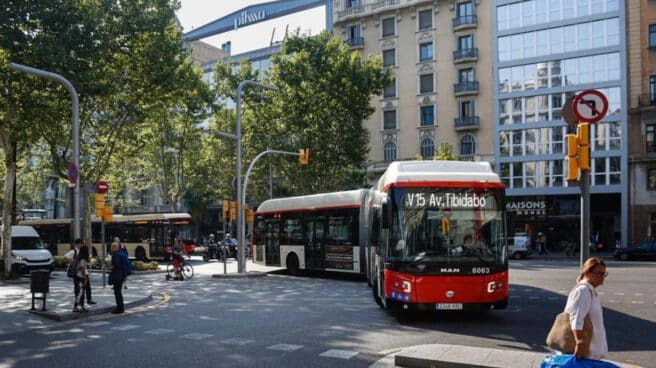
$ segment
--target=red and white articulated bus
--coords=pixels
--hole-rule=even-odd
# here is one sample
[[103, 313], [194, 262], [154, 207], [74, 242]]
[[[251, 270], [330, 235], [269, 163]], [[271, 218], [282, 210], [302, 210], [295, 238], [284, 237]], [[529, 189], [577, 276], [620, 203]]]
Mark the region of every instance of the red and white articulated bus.
[[391, 163], [378, 182], [369, 212], [371, 223], [369, 249], [371, 262], [369, 269], [374, 291], [374, 298], [381, 306], [395, 310], [435, 310], [506, 309], [508, 294], [508, 265], [505, 212], [505, 187], [488, 163], [451, 161], [409, 161]]
[[375, 188], [268, 200], [261, 204], [255, 214], [253, 247], [255, 263], [285, 267], [293, 274], [301, 270], [317, 270], [362, 273], [373, 287], [374, 300], [382, 306], [394, 310], [435, 310], [502, 309], [506, 307], [508, 295], [508, 263], [505, 216], [505, 187], [488, 163], [451, 161], [405, 161], [391, 163]]

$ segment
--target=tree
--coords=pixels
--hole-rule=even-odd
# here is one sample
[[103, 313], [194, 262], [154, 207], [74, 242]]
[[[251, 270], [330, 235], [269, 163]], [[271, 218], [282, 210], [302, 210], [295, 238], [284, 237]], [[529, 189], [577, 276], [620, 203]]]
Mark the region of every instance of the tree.
[[[65, 168], [69, 161], [72, 144], [70, 136], [70, 98], [60, 85], [7, 70], [6, 65], [9, 60], [59, 74], [71, 81], [80, 96], [80, 120], [82, 133], [80, 167], [80, 180], [92, 183], [109, 175], [110, 188], [122, 188], [132, 176], [140, 176], [144, 173], [125, 171], [127, 157], [138, 157], [144, 148], [158, 137], [143, 136], [144, 127], [159, 117], [169, 118], [168, 112], [174, 111], [173, 118], [179, 113], [191, 119], [203, 120], [200, 113], [206, 108], [203, 99], [190, 97], [196, 92], [181, 92], [180, 87], [203, 88], [200, 71], [192, 67], [182, 41], [181, 33], [175, 22], [174, 11], [179, 5], [177, 1], [153, 0], [131, 1], [92, 0], [88, 1], [62, 0], [55, 2], [43, 0], [31, 0], [3, 5], [4, 12], [0, 16], [0, 113], [0, 144], [5, 154], [6, 179], [3, 206], [10, 210], [13, 203], [12, 192], [17, 159], [26, 147], [41, 140], [45, 142], [53, 172], [65, 178]], [[143, 160], [130, 161], [129, 169], [147, 168]], [[3, 223], [11, 223], [11, 211], [4, 210]], [[88, 210], [88, 200], [82, 203]]]
[[[275, 167], [277, 175], [284, 177], [287, 189], [292, 194], [302, 194], [360, 187], [364, 181], [364, 165], [369, 148], [367, 132], [360, 123], [375, 111], [370, 104], [371, 96], [381, 94], [384, 87], [391, 83], [391, 71], [383, 68], [380, 58], [363, 59], [337, 38], [325, 32], [313, 37], [293, 36], [283, 42], [281, 54], [271, 57], [272, 64], [266, 75], [257, 75], [250, 70], [249, 65], [242, 65], [237, 76], [227, 76], [223, 67], [217, 67], [216, 80], [229, 79], [223, 86], [230, 86], [230, 91], [236, 90], [236, 85], [245, 78], [250, 78], [279, 88], [276, 92], [265, 92], [249, 89], [242, 100], [242, 131], [244, 138], [244, 165], [248, 164], [255, 155], [267, 149], [273, 149], [296, 152], [301, 148], [310, 148], [310, 157], [308, 166], [299, 166], [298, 160], [285, 156], [272, 155], [267, 161]], [[249, 186], [249, 196], [262, 198], [268, 181], [260, 179], [268, 176], [268, 166], [259, 165], [254, 169]]]
[[455, 160], [457, 159], [453, 153], [453, 148], [450, 144], [446, 142], [442, 142], [439, 146], [436, 153], [434, 160]]

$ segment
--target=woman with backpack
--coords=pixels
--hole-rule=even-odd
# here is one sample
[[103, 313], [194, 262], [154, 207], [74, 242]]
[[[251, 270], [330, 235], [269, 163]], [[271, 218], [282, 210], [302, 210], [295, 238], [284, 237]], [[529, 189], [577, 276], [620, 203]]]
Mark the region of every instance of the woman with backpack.
[[85, 290], [89, 281], [89, 274], [88, 270], [89, 260], [89, 246], [84, 245], [80, 248], [75, 260], [76, 264], [76, 277], [75, 279], [77, 283], [75, 290], [76, 293], [75, 298], [75, 302], [73, 312], [86, 312], [89, 310], [84, 307]]

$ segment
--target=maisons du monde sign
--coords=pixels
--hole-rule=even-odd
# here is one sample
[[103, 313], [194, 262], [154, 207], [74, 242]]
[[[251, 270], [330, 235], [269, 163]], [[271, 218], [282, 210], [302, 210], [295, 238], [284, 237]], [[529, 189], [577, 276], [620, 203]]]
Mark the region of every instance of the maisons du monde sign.
[[545, 200], [509, 200], [506, 204], [506, 210], [517, 215], [546, 215], [546, 211], [547, 205]]

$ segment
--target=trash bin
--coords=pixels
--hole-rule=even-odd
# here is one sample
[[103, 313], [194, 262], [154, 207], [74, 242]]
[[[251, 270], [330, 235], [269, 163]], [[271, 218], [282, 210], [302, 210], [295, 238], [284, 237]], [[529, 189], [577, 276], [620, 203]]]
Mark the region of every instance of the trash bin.
[[[30, 273], [30, 290], [32, 294], [32, 306], [31, 310], [35, 310], [34, 304], [36, 300], [42, 300], [42, 310], [46, 312], [46, 295], [49, 291], [49, 278], [50, 272], [47, 270], [32, 270]], [[34, 294], [41, 293], [42, 295], [38, 297]]]
[[49, 276], [50, 272], [46, 270], [34, 270], [30, 272], [31, 281], [30, 286], [30, 291], [33, 293], [49, 293]]

